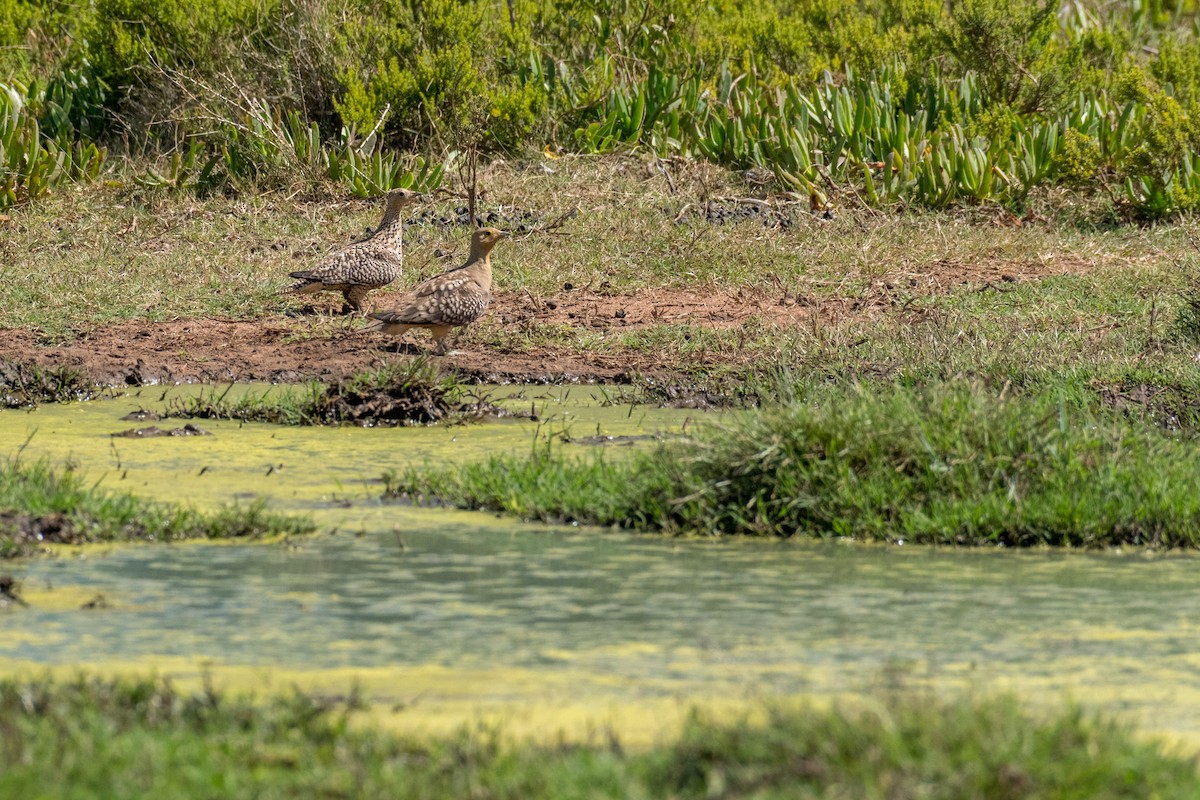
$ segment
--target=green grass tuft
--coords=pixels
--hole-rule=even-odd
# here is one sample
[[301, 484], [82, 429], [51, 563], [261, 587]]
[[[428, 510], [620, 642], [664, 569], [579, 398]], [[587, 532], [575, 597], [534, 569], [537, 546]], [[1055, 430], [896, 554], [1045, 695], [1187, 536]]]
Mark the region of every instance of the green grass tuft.
[[1050, 394], [1004, 398], [962, 382], [919, 388], [892, 385], [816, 386], [784, 405], [755, 412], [724, 427], [711, 426], [687, 444], [667, 443], [624, 460], [567, 457], [561, 449], [539, 446], [528, 457], [498, 456], [458, 470], [411, 470], [391, 478], [387, 491], [393, 496], [434, 497], [463, 507], [490, 509], [539, 520], [564, 520], [699, 534], [803, 535], [923, 543], [1076, 546], [1158, 545], [1184, 548], [1200, 546], [1200, 494], [1194, 491], [1200, 460], [1193, 443], [1096, 404]]
[[1008, 698], [943, 700], [889, 694], [872, 704], [850, 709], [769, 708], [766, 722], [719, 722], [693, 714], [677, 739], [645, 752], [625, 753], [617, 742], [551, 746], [506, 741], [497, 731], [465, 731], [451, 738], [404, 738], [348, 722], [362, 701], [341, 708], [298, 693], [259, 702], [210, 689], [188, 694], [163, 681], [79, 678], [72, 682], [0, 681], [0, 795], [7, 797], [238, 798], [292, 797], [387, 798], [555, 798], [715, 798], [853, 797], [868, 800], [907, 797], [953, 800], [960, 798], [1191, 798], [1200, 790], [1193, 760], [1165, 755], [1158, 745], [1136, 740], [1127, 729], [1072, 708], [1035, 720]]
[[76, 544], [125, 541], [173, 541], [187, 539], [255, 538], [311, 533], [315, 525], [302, 518], [271, 514], [260, 501], [248, 506], [227, 506], [212, 514], [204, 514], [180, 506], [148, 502], [129, 494], [104, 492], [85, 483], [82, 477], [70, 469], [54, 470], [46, 461], [27, 463], [12, 459], [0, 463], [0, 559], [35, 555], [45, 543]]

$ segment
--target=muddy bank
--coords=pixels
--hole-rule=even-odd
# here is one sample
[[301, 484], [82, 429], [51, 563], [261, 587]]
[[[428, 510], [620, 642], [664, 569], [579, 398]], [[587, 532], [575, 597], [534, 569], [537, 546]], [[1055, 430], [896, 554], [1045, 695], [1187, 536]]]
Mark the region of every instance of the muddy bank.
[[[39, 345], [35, 333], [21, 330], [1, 331], [0, 361], [39, 368], [66, 367], [96, 384], [132, 386], [185, 383], [257, 382], [285, 383], [344, 379], [356, 373], [420, 355], [420, 348], [402, 344], [399, 353], [391, 342], [380, 337], [351, 332], [331, 339], [297, 339], [298, 328], [285, 319], [275, 318], [255, 322], [206, 319], [196, 319], [157, 323], [127, 322], [92, 331], [67, 344]], [[438, 359], [438, 363], [469, 381], [495, 383], [629, 382], [635, 375], [667, 375], [688, 365], [667, 363], [636, 353], [603, 354], [559, 351], [543, 347], [526, 353], [500, 353], [484, 350], [457, 353]]]
[[[665, 328], [703, 331], [780, 330], [877, 321], [891, 314], [910, 314], [913, 298], [943, 295], [969, 285], [989, 289], [1058, 275], [1086, 273], [1094, 265], [1083, 258], [1063, 258], [1040, 261], [991, 260], [971, 264], [944, 259], [916, 273], [901, 269], [880, 273], [863, 285], [831, 293], [828, 286], [803, 282], [788, 284], [776, 278], [758, 287], [701, 285], [623, 290], [605, 281], [580, 286], [567, 281], [547, 293], [498, 291], [483, 324], [493, 342], [467, 341], [454, 353], [436, 361], [466, 380], [493, 383], [627, 383], [646, 378], [688, 386], [695, 371], [753, 366], [763, 358], [754, 348], [710, 347], [683, 354], [646, 345], [630, 346], [621, 339], [626, 334]], [[362, 333], [357, 319], [331, 317], [342, 301], [330, 295], [302, 308], [281, 301], [278, 312], [257, 318], [193, 317], [154, 321], [134, 320], [78, 329], [69, 338], [48, 340], [37, 329], [0, 329], [0, 362], [66, 370], [103, 385], [247, 382], [293, 383], [308, 380], [334, 381], [429, 351], [428, 336], [412, 334], [398, 344], [388, 336]], [[371, 298], [371, 308], [388, 308], [404, 294], [398, 290], [379, 292]], [[537, 331], [562, 333], [534, 345]], [[597, 345], [585, 348], [577, 340], [582, 333]]]
[[[85, 543], [89, 538], [77, 522], [64, 513], [56, 512], [41, 514], [32, 514], [10, 509], [0, 509], [0, 558], [10, 558], [32, 555], [51, 544], [69, 545]], [[140, 538], [146, 534], [143, 530], [135, 535]]]
[[[0, 331], [0, 362], [70, 369], [99, 384], [138, 385], [187, 383], [331, 381], [421, 355], [430, 348], [427, 336], [409, 335], [398, 343], [390, 337], [362, 332], [354, 319], [329, 317], [329, 308], [319, 306], [254, 319], [190, 318], [161, 321], [132, 320], [78, 331], [71, 340], [48, 342], [36, 330], [14, 329]], [[532, 326], [551, 326], [616, 337], [625, 332], [663, 325], [682, 325], [711, 329], [733, 329], [753, 317], [781, 326], [796, 325], [822, 308], [781, 302], [778, 296], [743, 291], [707, 293], [683, 290], [649, 290], [621, 296], [606, 286], [574, 286], [567, 283], [551, 296], [499, 292], [486, 322], [521, 339]], [[715, 351], [687, 356], [624, 347], [614, 340], [610, 348], [587, 352], [571, 342], [523, 347], [520, 352], [470, 341], [436, 363], [468, 381], [495, 383], [625, 383], [641, 376], [663, 377], [697, 369], [739, 365], [753, 361], [753, 354]], [[400, 295], [397, 291], [373, 297], [373, 307], [385, 307]]]
[[[436, 362], [470, 381], [497, 383], [629, 382], [640, 376], [663, 377], [699, 369], [750, 364], [758, 356], [740, 349], [714, 349], [685, 355], [621, 345], [622, 334], [663, 326], [685, 326], [699, 330], [733, 330], [750, 322], [783, 328], [805, 324], [816, 314], [832, 322], [849, 314], [878, 314], [892, 302], [881, 295], [879, 304], [863, 301], [800, 299], [795, 290], [774, 286], [768, 291], [735, 290], [649, 289], [624, 295], [609, 285], [579, 286], [564, 282], [554, 294], [498, 292], [485, 324], [499, 330], [501, 341], [522, 340], [521, 350], [469, 341]], [[37, 330], [13, 329], [0, 331], [0, 362], [67, 368], [107, 386], [187, 383], [328, 381], [417, 356], [431, 349], [426, 336], [413, 334], [397, 342], [390, 337], [360, 332], [358, 320], [329, 316], [341, 300], [320, 298], [311, 306], [253, 319], [200, 317], [158, 321], [133, 320], [79, 330], [68, 341], [46, 341]], [[589, 350], [566, 337], [561, 344], [528, 344], [528, 332], [539, 327], [603, 337], [612, 343]], [[388, 307], [401, 293], [381, 293], [372, 299], [372, 307]]]

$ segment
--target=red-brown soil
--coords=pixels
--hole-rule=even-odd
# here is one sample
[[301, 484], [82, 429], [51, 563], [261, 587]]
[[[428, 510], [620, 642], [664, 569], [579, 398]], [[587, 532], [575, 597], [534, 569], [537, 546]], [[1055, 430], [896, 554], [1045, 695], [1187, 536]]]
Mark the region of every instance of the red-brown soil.
[[[92, 381], [111, 384], [249, 381], [292, 382], [310, 379], [337, 379], [396, 358], [410, 357], [430, 345], [425, 334], [412, 334], [397, 354], [395, 342], [387, 336], [357, 332], [311, 334], [309, 320], [279, 314], [256, 320], [196, 318], [157, 322], [129, 321], [79, 332], [74, 342], [45, 345], [34, 331], [0, 330], [0, 358], [19, 363], [75, 368]], [[606, 287], [569, 287], [547, 297], [523, 293], [499, 293], [489, 313], [490, 322], [514, 333], [533, 325], [560, 326], [615, 333], [658, 325], [685, 325], [718, 329], [736, 328], [752, 318], [780, 327], [803, 325], [817, 317], [826, 322], [871, 319], [906, 306], [916, 297], [944, 293], [964, 284], [1000, 288], [1009, 283], [1087, 271], [1088, 262], [1059, 258], [1051, 262], [962, 264], [942, 261], [919, 273], [889, 273], [875, 278], [851, 296], [831, 286], [789, 287], [777, 284], [754, 290], [715, 291], [656, 289], [617, 295]], [[468, 376], [487, 381], [620, 381], [633, 375], [663, 373], [701, 366], [734, 365], [754, 356], [736, 352], [713, 352], [681, 363], [676, 357], [620, 348], [602, 352], [581, 351], [570, 346], [538, 348], [530, 352], [506, 352], [466, 342], [463, 351], [442, 358], [444, 364]], [[399, 295], [379, 294], [368, 301], [375, 307], [385, 307]], [[329, 308], [340, 306], [340, 298], [331, 297]]]

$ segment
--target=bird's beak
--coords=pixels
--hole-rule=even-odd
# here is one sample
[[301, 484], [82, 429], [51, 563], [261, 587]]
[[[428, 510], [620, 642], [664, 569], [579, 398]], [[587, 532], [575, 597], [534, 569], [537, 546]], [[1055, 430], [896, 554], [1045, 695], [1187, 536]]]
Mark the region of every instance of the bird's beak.
[[502, 231], [501, 234], [501, 238], [508, 239], [506, 238], [511, 238], [512, 234], [511, 233]]

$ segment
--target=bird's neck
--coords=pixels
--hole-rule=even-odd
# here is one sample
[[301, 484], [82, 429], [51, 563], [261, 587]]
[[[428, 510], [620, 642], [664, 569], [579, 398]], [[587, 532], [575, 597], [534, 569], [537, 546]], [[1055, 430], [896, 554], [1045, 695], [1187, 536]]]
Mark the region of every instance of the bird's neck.
[[386, 209], [384, 217], [371, 238], [397, 253], [402, 255], [403, 247], [403, 224], [402, 207], [396, 206], [390, 206]]
[[479, 277], [480, 283], [486, 286], [490, 286], [492, 275], [492, 269], [490, 259], [490, 252], [485, 252], [481, 254], [472, 253], [471, 257], [465, 267], [471, 269]]

